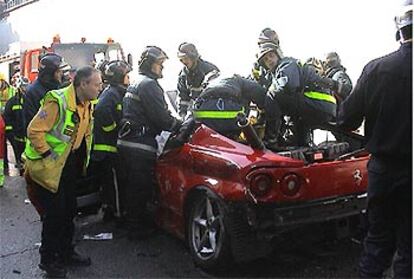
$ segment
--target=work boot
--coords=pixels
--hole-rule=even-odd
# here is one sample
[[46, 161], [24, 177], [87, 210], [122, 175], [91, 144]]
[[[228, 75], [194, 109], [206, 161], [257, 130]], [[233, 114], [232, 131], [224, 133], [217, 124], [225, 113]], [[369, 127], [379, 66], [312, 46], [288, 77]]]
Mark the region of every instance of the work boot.
[[279, 130], [281, 125], [281, 121], [280, 119], [274, 120], [275, 119], [271, 120], [267, 120], [265, 130], [265, 134], [264, 139], [263, 141], [266, 147], [267, 148], [273, 151], [280, 151], [282, 150], [278, 143]]
[[67, 273], [67, 272], [64, 266], [61, 262], [57, 261], [52, 261], [54, 262], [42, 262], [38, 265], [40, 269], [46, 272], [48, 278], [65, 278]]
[[91, 261], [90, 257], [80, 254], [73, 246], [73, 248], [69, 250], [69, 251], [65, 256], [65, 264], [71, 266], [89, 266], [91, 265]]

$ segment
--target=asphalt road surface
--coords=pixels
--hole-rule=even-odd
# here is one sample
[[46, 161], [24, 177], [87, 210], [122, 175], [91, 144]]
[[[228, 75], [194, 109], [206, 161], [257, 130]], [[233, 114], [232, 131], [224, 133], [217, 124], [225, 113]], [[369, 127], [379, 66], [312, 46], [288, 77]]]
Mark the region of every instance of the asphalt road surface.
[[[356, 265], [362, 247], [348, 239], [344, 239], [340, 241], [305, 241], [291, 242], [287, 241], [280, 243], [271, 255], [253, 262], [231, 266], [220, 274], [209, 274], [195, 267], [183, 242], [162, 231], [157, 232], [150, 238], [143, 241], [129, 241], [126, 236], [126, 232], [110, 223], [102, 223], [100, 214], [77, 218], [77, 227], [76, 238], [79, 250], [91, 256], [93, 262], [90, 267], [70, 268], [68, 274], [68, 278], [207, 278], [224, 277], [251, 278], [258, 277], [287, 278], [309, 277], [316, 278], [349, 278], [357, 276]], [[6, 177], [6, 185], [0, 189], [0, 278], [44, 278], [44, 273], [38, 267], [41, 224], [38, 216], [32, 205], [26, 200], [25, 183], [23, 177]], [[84, 235], [95, 235], [100, 233], [113, 233], [113, 240], [83, 240]], [[320, 233], [315, 229], [296, 237], [304, 240]]]

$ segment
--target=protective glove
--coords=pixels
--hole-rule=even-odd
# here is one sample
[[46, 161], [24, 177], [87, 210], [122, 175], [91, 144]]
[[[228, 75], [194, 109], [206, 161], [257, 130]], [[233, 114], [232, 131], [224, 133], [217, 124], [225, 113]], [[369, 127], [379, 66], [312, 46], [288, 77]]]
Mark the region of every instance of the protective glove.
[[174, 118], [174, 120], [171, 126], [170, 131], [172, 133], [177, 133], [181, 127], [181, 126], [183, 122], [182, 120]]

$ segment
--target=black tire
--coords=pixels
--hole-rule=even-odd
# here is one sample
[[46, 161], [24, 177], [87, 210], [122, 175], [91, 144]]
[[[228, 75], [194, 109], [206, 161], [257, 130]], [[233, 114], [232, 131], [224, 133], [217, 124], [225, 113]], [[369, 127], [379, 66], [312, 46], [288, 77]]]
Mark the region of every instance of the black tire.
[[225, 204], [217, 197], [211, 193], [201, 192], [193, 196], [191, 203], [189, 207], [189, 212], [187, 222], [187, 240], [191, 255], [196, 265], [205, 270], [210, 271], [220, 271], [231, 262], [230, 238], [228, 234], [228, 230], [225, 224], [228, 217]]

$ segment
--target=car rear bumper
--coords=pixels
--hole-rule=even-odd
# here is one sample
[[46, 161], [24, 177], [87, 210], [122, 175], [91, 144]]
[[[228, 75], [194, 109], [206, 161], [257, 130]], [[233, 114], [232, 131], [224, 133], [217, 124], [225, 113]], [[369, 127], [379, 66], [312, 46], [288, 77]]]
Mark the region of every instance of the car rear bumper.
[[279, 229], [283, 227], [295, 227], [307, 224], [324, 222], [343, 218], [359, 214], [365, 210], [366, 206], [366, 193], [360, 193], [362, 194], [344, 196], [308, 202], [304, 202], [293, 204], [286, 204], [282, 205], [274, 203], [270, 204], [245, 204], [242, 210], [240, 204], [231, 206], [233, 210], [244, 211], [242, 214], [246, 216], [248, 224], [256, 230], [268, 230], [274, 228]]

